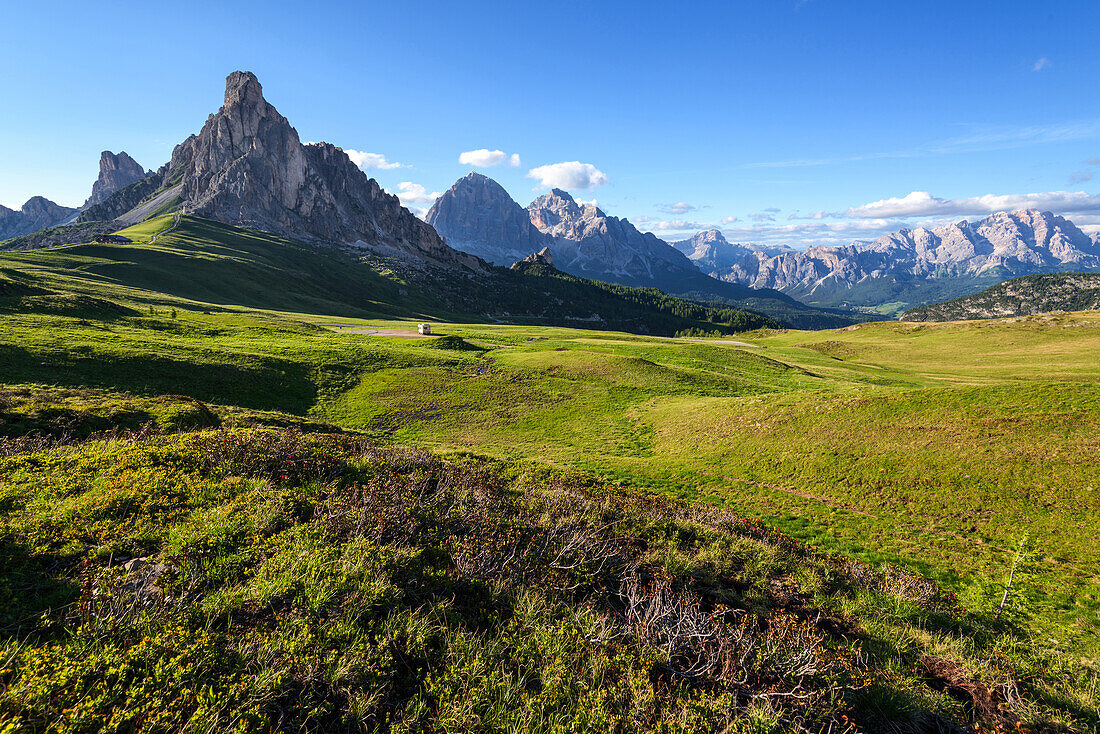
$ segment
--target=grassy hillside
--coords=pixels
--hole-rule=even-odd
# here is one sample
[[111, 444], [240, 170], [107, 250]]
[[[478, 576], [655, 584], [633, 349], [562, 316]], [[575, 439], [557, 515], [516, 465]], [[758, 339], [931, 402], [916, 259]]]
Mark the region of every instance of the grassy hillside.
[[1075, 311], [1100, 309], [1100, 273], [1059, 273], [1057, 274], [1031, 275], [1006, 281], [978, 293], [936, 304], [913, 309], [905, 313], [905, 318], [914, 321], [945, 321], [1031, 315], [1056, 311]]
[[[921, 569], [977, 603], [988, 603], [1023, 536], [1044, 559], [1030, 591], [1036, 624], [1058, 630], [1058, 644], [1096, 649], [1100, 587], [1092, 568], [1098, 567], [1094, 455], [1100, 430], [1095, 356], [1100, 348], [1094, 318], [1085, 316], [1007, 324], [930, 326], [884, 323], [841, 332], [778, 332], [755, 339], [763, 348], [531, 326], [437, 326], [453, 340], [403, 341], [317, 326], [335, 319], [220, 312], [109, 309], [104, 302], [28, 296], [22, 300], [41, 308], [5, 316], [0, 341], [7, 382], [122, 390], [141, 395], [176, 394], [256, 410], [275, 410], [324, 420], [400, 443], [542, 461], [589, 471], [676, 496], [726, 502], [812, 542], [875, 562], [887, 559]], [[411, 322], [336, 320], [409, 329]]]
[[584, 280], [553, 271], [526, 272], [498, 269], [482, 275], [462, 275], [410, 266], [395, 273], [396, 264], [362, 260], [352, 251], [307, 246], [254, 230], [246, 230], [184, 216], [175, 227], [172, 215], [156, 217], [121, 232], [136, 241], [131, 245], [81, 245], [0, 255], [0, 277], [70, 293], [143, 302], [228, 305], [347, 316], [401, 316], [412, 318], [512, 321], [535, 323], [592, 325], [670, 335], [684, 328], [733, 332], [776, 323], [758, 314], [727, 308], [709, 308], [667, 296], [651, 289], [633, 289]]
[[[671, 297], [651, 288], [632, 288], [583, 279], [541, 265], [514, 271], [502, 268], [474, 277], [455, 278], [452, 273], [366, 256], [363, 250], [310, 247], [260, 231], [242, 229], [192, 217], [183, 217], [178, 227], [164, 235], [155, 248], [143, 248], [153, 233], [169, 228], [173, 215], [164, 213], [123, 231], [139, 243], [122, 250], [112, 246], [89, 250], [87, 245], [65, 245], [57, 249], [77, 248], [76, 256], [87, 255], [97, 259], [85, 272], [100, 273], [110, 263], [116, 282], [199, 301], [333, 313], [380, 313], [414, 315], [422, 310], [434, 317], [464, 320], [522, 321], [560, 325], [584, 325], [585, 321], [620, 329], [670, 334], [684, 328], [704, 328], [698, 321], [713, 322], [743, 330], [764, 324], [754, 314], [761, 314], [799, 328], [831, 328], [858, 321], [848, 312], [813, 309], [778, 292], [758, 291], [718, 282], [699, 273], [678, 285], [682, 298]], [[0, 243], [0, 250], [31, 250], [55, 243], [71, 243], [112, 229], [102, 222], [89, 222]], [[44, 265], [48, 269], [76, 266], [76, 261], [64, 262], [32, 256], [20, 263]], [[705, 303], [701, 309], [690, 303]]]
[[[11, 628], [0, 700], [8, 717], [31, 711], [26, 727], [87, 712], [85, 730], [119, 706], [210, 723], [237, 716], [261, 729], [283, 713], [336, 727], [350, 716], [396, 728], [459, 728], [476, 719], [487, 729], [654, 727], [736, 731], [845, 730], [844, 715], [866, 730], [950, 728], [949, 722], [1087, 731], [1096, 726], [1100, 629], [1100, 476], [1094, 459], [1100, 446], [1100, 313], [949, 324], [878, 323], [821, 332], [762, 330], [735, 338], [683, 339], [524, 324], [435, 323], [442, 338], [407, 340], [363, 333], [412, 327], [383, 311], [403, 274], [381, 274], [363, 286], [361, 310], [324, 311], [334, 292], [305, 288], [329, 276], [296, 269], [290, 244], [284, 272], [259, 270], [252, 279], [285, 278], [253, 295], [267, 310], [228, 306], [234, 275], [273, 266], [248, 248], [270, 248], [246, 239], [213, 253], [184, 228], [128, 249], [81, 247], [0, 256], [1, 435], [10, 458], [0, 482], [9, 599], [34, 600]], [[640, 624], [624, 604], [636, 569], [646, 598], [722, 612], [707, 638], [723, 650], [737, 650], [738, 625], [756, 619], [761, 632], [789, 612], [812, 626], [789, 629], [793, 640], [820, 636], [815, 672], [793, 677], [781, 640], [768, 641], [746, 671], [710, 668], [700, 677], [678, 643]], [[580, 587], [545, 557], [527, 557], [529, 539], [563, 532], [557, 523], [609, 532], [622, 564]], [[122, 558], [138, 555], [165, 567], [167, 602], [136, 606]], [[353, 432], [355, 437], [304, 440], [279, 432], [239, 438], [239, 425]], [[476, 543], [448, 546], [455, 518], [439, 517], [436, 498], [460, 512]], [[193, 664], [167, 656], [167, 634], [195, 642]], [[410, 526], [407, 517], [422, 518], [423, 534], [395, 539], [383, 529]], [[517, 582], [498, 563], [522, 556], [530, 562]], [[163, 671], [156, 685], [139, 691], [137, 671]], [[231, 456], [203, 453], [220, 442], [244, 447]], [[129, 671], [92, 689], [107, 669]], [[660, 712], [661, 721], [631, 719], [640, 710]], [[146, 240], [167, 222], [130, 232]], [[202, 282], [175, 278], [175, 262]], [[433, 458], [408, 454], [402, 446], [431, 450]], [[160, 436], [178, 430], [215, 433]]]

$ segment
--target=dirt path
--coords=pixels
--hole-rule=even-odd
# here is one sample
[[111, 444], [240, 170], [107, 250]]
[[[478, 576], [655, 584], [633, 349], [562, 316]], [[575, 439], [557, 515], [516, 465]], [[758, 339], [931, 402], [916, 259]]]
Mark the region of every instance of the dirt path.
[[336, 333], [345, 334], [356, 334], [382, 336], [399, 338], [416, 339], [432, 338], [436, 335], [424, 335], [412, 330], [404, 329], [384, 329], [342, 328]]
[[177, 211], [173, 222], [171, 226], [154, 234], [147, 244], [153, 244], [160, 235], [170, 232], [177, 228], [181, 218], [181, 213]]
[[753, 348], [763, 348], [759, 345], [753, 344], [741, 341], [716, 339], [683, 339], [684, 341], [688, 341], [696, 343], [713, 344], [719, 344], [730, 345]]

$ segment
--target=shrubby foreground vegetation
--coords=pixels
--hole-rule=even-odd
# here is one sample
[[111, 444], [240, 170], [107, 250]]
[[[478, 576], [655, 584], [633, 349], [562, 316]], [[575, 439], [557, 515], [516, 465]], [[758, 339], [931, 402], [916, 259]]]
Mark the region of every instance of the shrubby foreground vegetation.
[[150, 422], [142, 431], [93, 434], [81, 442], [44, 431], [5, 438], [0, 466], [0, 595], [4, 641], [0, 658], [0, 728], [6, 731], [323, 730], [427, 731], [820, 731], [1085, 730], [1096, 725], [1096, 679], [1058, 656], [1038, 654], [1011, 620], [971, 614], [937, 584], [900, 569], [825, 556], [730, 510], [657, 498], [590, 477], [527, 464], [378, 446], [361, 436], [254, 427], [218, 428], [163, 435]]

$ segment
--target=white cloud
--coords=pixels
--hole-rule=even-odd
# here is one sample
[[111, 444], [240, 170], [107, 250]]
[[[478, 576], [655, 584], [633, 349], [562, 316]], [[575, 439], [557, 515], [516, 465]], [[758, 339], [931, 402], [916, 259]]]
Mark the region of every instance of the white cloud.
[[925, 192], [914, 191], [904, 197], [886, 199], [851, 208], [844, 213], [845, 217], [858, 219], [892, 217], [908, 218], [909, 217], [988, 214], [999, 211], [1009, 211], [1023, 209], [1037, 209], [1065, 213], [1100, 211], [1100, 194], [1061, 191], [1012, 195], [987, 195], [958, 199], [942, 199]]
[[1038, 59], [1034, 64], [1032, 68], [1035, 72], [1041, 71], [1049, 67], [1051, 63], [1047, 57], [1043, 56]]
[[749, 214], [749, 218], [757, 222], [774, 221], [775, 219], [774, 213], [769, 210], [765, 210], [764, 212], [753, 212]]
[[726, 225], [734, 223], [740, 221], [738, 217], [732, 216], [728, 216], [721, 219], [721, 224]]
[[671, 204], [658, 205], [657, 208], [660, 212], [671, 214], [682, 214], [696, 209], [696, 207], [686, 202], [681, 201]]
[[706, 226], [695, 221], [683, 220], [673, 220], [671, 221], [660, 221], [653, 223], [647, 227], [647, 231], [670, 232], [692, 232], [707, 228]]
[[344, 149], [344, 151], [355, 164], [364, 171], [373, 169], [384, 170], [390, 170], [408, 167], [401, 163], [388, 161], [384, 155], [351, 149]]
[[442, 192], [430, 192], [422, 185], [407, 181], [399, 183], [398, 191], [394, 192], [399, 198], [402, 205], [421, 214], [427, 211], [431, 204], [440, 196]]
[[536, 167], [528, 172], [527, 177], [539, 180], [543, 187], [568, 189], [588, 189], [609, 183], [608, 177], [591, 164], [572, 161], [552, 164]]
[[515, 153], [509, 155], [500, 149], [492, 150], [483, 148], [475, 150], [462, 152], [459, 156], [460, 164], [478, 167], [491, 167], [505, 162], [512, 167], [519, 167], [521, 163], [519, 154]]
[[642, 216], [631, 220], [640, 231], [647, 232], [661, 233], [666, 240], [673, 240], [691, 235], [698, 231], [715, 228], [713, 224], [681, 219], [673, 220], [659, 220], [646, 216]]
[[579, 204], [583, 206], [588, 205], [586, 206], [598, 207], [598, 201], [595, 197], [590, 200], [584, 200], [579, 198], [575, 198], [575, 201]]

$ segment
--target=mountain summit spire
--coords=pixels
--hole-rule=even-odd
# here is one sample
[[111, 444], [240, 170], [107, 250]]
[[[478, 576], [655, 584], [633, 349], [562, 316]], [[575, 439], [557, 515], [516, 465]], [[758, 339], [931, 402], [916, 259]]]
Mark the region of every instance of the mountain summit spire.
[[262, 87], [257, 77], [252, 72], [239, 70], [231, 73], [226, 77], [225, 105], [228, 106], [246, 101], [264, 101]]
[[342, 149], [327, 143], [303, 145], [290, 123], [264, 97], [262, 87], [254, 73], [236, 70], [227, 76], [223, 107], [207, 119], [200, 132], [175, 147], [171, 159], [135, 197], [126, 191], [83, 214], [85, 219], [131, 218], [136, 222], [174, 200], [179, 211], [236, 225], [256, 228], [299, 239], [379, 248], [387, 253], [395, 251], [447, 265], [460, 265], [480, 269], [477, 259], [450, 249], [433, 229], [402, 207], [398, 198], [387, 193], [352, 162]]

